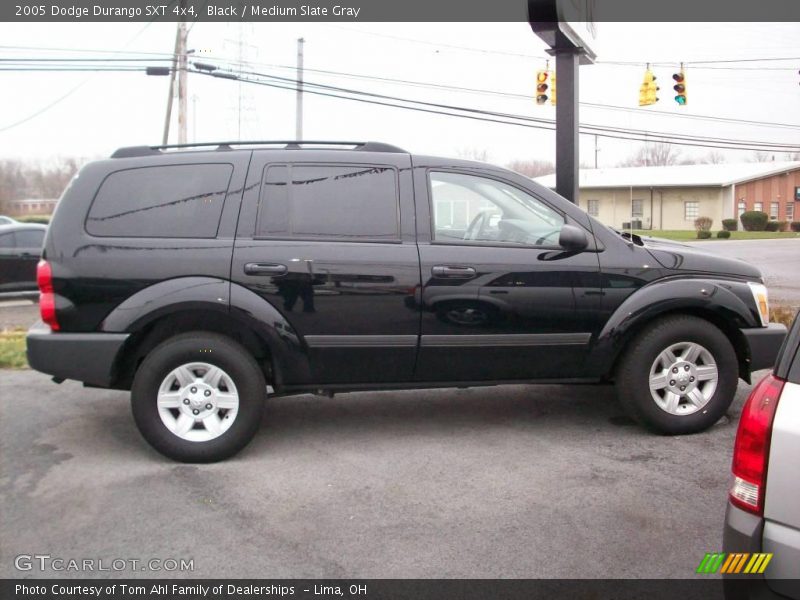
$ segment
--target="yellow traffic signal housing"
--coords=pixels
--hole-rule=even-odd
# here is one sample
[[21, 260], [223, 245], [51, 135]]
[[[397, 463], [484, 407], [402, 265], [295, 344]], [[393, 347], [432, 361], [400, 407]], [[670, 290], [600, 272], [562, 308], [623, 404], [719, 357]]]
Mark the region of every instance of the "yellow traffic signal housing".
[[549, 75], [548, 71], [544, 70], [537, 72], [536, 85], [536, 100], [537, 104], [542, 105], [546, 103], [548, 99], [547, 90], [548, 92], [548, 83], [547, 83]]
[[551, 91], [551, 105], [556, 106], [556, 74], [554, 70], [550, 75]]
[[657, 92], [660, 88], [656, 85], [656, 77], [648, 68], [645, 73], [643, 82], [640, 87], [639, 98], [639, 106], [645, 106], [655, 104], [659, 100], [657, 96]]
[[674, 99], [678, 105], [685, 106], [688, 102], [686, 78], [685, 70], [681, 69], [681, 71], [672, 75], [672, 77], [676, 83], [673, 88], [676, 93]]

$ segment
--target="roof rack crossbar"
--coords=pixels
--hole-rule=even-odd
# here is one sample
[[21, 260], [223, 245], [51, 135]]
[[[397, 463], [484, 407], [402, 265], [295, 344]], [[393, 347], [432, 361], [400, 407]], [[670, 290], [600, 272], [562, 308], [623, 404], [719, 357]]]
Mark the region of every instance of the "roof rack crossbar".
[[232, 150], [234, 146], [281, 146], [285, 149], [299, 150], [306, 146], [353, 146], [352, 150], [371, 152], [406, 153], [408, 152], [396, 146], [380, 142], [346, 141], [282, 140], [260, 140], [258, 141], [232, 141], [174, 144], [151, 146], [140, 146], [124, 147], [117, 150], [112, 154], [112, 158], [135, 157], [139, 156], [158, 155], [164, 150], [214, 147], [217, 151], [227, 151]]

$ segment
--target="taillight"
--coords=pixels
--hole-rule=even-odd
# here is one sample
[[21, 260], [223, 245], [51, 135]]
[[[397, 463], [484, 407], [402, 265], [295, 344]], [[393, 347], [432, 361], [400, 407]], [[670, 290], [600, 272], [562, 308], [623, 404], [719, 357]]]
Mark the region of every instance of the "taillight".
[[765, 489], [770, 442], [774, 418], [777, 406], [784, 384], [782, 380], [770, 374], [761, 380], [751, 393], [743, 408], [735, 442], [732, 469], [734, 479], [730, 492], [730, 501], [740, 508], [757, 515], [763, 515]]
[[49, 263], [45, 260], [40, 260], [37, 266], [37, 284], [40, 290], [39, 303], [41, 319], [50, 326], [52, 330], [56, 331], [60, 329], [56, 316], [55, 303], [52, 280], [52, 271]]

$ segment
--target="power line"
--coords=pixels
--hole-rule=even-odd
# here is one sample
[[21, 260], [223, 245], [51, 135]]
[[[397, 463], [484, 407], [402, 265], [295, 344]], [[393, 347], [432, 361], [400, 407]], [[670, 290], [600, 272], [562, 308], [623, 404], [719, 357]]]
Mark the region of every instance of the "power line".
[[[39, 116], [58, 104], [76, 92], [87, 83], [91, 80], [91, 75], [82, 81], [52, 102], [24, 118], [15, 122], [0, 128], [0, 133], [9, 130], [27, 122]], [[148, 22], [141, 28], [124, 44], [123, 48], [120, 52], [124, 52], [126, 47], [135, 41], [146, 30], [155, 22], [155, 18]], [[177, 0], [170, 0], [166, 7], [170, 6]]]
[[510, 52], [498, 50], [491, 50], [430, 41], [404, 37], [387, 34], [332, 25], [326, 25], [330, 28], [338, 29], [349, 32], [380, 37], [382, 38], [408, 42], [438, 47], [483, 54], [490, 54], [523, 58], [530, 58], [544, 60], [548, 60], [548, 56], [537, 56], [520, 53]]
[[[117, 58], [100, 59], [76, 57], [74, 58], [42, 59], [0, 59], [0, 70], [13, 71], [110, 71], [122, 72], [142, 69], [135, 67], [128, 68], [108, 67], [104, 63], [126, 63], [143, 62], [149, 59]], [[308, 71], [326, 75], [334, 75], [401, 85], [508, 97], [529, 100], [529, 95], [466, 87], [391, 78], [329, 70], [308, 68]], [[638, 108], [587, 102], [582, 102], [581, 105], [607, 110], [615, 110], [641, 114], [654, 114], [675, 117], [781, 128], [798, 129], [800, 125], [702, 115], [683, 114], [652, 110], [644, 111]], [[294, 69], [294, 67], [264, 63], [252, 63], [277, 69]], [[358, 90], [353, 90], [336, 86], [327, 86], [333, 89], [353, 93], [368, 93]], [[84, 62], [92, 64], [103, 63], [100, 67], [85, 68]], [[25, 68], [9, 68], [20, 62], [29, 67]], [[251, 72], [251, 74], [267, 77], [278, 77], [273, 75]], [[148, 60], [171, 61], [172, 57]], [[50, 66], [50, 62], [57, 62], [57, 66]], [[768, 142], [757, 142], [761, 145], [771, 144]], [[706, 138], [705, 139], [721, 140], [721, 138]], [[36, 67], [29, 65], [37, 61]], [[676, 135], [667, 133], [660, 132], [665, 135]], [[395, 97], [385, 96], [391, 100]], [[46, 67], [38, 66], [47, 63]], [[230, 64], [236, 64], [226, 59]], [[291, 83], [297, 81], [288, 79]], [[67, 65], [70, 61], [74, 65]]]
[[[324, 75], [333, 75], [415, 87], [426, 87], [430, 88], [507, 97], [530, 101], [532, 95], [517, 93], [450, 85], [393, 78], [320, 69], [306, 68], [306, 71], [318, 73]], [[641, 114], [656, 114], [680, 118], [707, 120], [782, 128], [800, 128], [800, 124], [791, 124], [703, 115], [673, 113], [665, 111], [651, 110], [644, 111], [639, 108], [588, 102], [580, 102], [581, 105], [596, 108], [626, 111]], [[293, 70], [295, 67], [262, 63], [252, 63], [261, 66], [267, 66], [279, 69]]]
[[[304, 70], [324, 75], [334, 75], [342, 77], [373, 81], [411, 87], [420, 87], [460, 92], [505, 97], [530, 101], [531, 95], [509, 92], [410, 80], [322, 69], [307, 68]], [[667, 116], [674, 118], [720, 122], [790, 129], [800, 129], [800, 124], [792, 124], [705, 115], [675, 113], [650, 109], [645, 111], [640, 108], [581, 101], [580, 105], [598, 109], [621, 111], [639, 114], [651, 114]], [[165, 61], [172, 61], [172, 58], [137, 59], [133, 58], [93, 58], [89, 59], [77, 57], [76, 58], [42, 59], [27, 58], [23, 59], [0, 59], [0, 70], [14, 70], [1, 68], [6, 64], [14, 64], [18, 62], [40, 62], [47, 63], [55, 61], [65, 62], [74, 61], [78, 63], [90, 62], [142, 62], [150, 60]], [[258, 62], [248, 62], [251, 64], [275, 69], [294, 70], [292, 66]], [[204, 60], [220, 60], [232, 65], [239, 64], [235, 61], [225, 57], [203, 56]]]
[[[680, 135], [668, 132], [638, 130], [634, 129], [590, 124], [583, 124], [582, 133], [596, 134], [621, 139], [648, 141], [656, 139], [682, 145], [736, 149], [746, 149], [790, 152], [795, 151], [797, 147], [781, 143], [690, 135]], [[554, 120], [501, 112], [484, 110], [448, 104], [434, 103], [336, 86], [307, 82], [306, 85], [317, 89], [411, 104], [446, 111], [451, 116], [463, 116], [463, 114], [456, 115], [451, 112], [468, 113], [485, 117], [492, 117], [491, 122], [516, 124], [520, 121], [540, 124], [541, 128], [550, 129], [554, 127]], [[142, 67], [101, 67], [79, 68], [61, 66], [52, 70], [141, 71]], [[285, 85], [296, 86], [298, 80], [257, 72], [243, 72], [243, 74], [275, 80]], [[251, 79], [242, 78], [237, 74], [224, 71], [218, 71], [211, 74], [250, 83], [260, 83]], [[380, 103], [389, 106], [408, 109], [408, 106]], [[335, 95], [331, 97], [355, 100], [351, 97]], [[279, 89], [290, 89], [281, 86]]]
[[[547, 119], [512, 114], [437, 103], [433, 103], [406, 98], [402, 98], [336, 86], [307, 82], [306, 85], [323, 89], [395, 101], [408, 102], [445, 109], [477, 113], [543, 123], [544, 122], [553, 123], [554, 121]], [[656, 132], [617, 127], [613, 127], [588, 124], [582, 126], [589, 129], [602, 129], [619, 133], [627, 133], [641, 135], [654, 135], [664, 137], [677, 135], [669, 132]], [[740, 140], [680, 134], [681, 139], [689, 139], [730, 143], [740, 143]], [[297, 79], [276, 76], [255, 72], [243, 72], [245, 74], [274, 79], [290, 84], [297, 84]], [[762, 142], [748, 141], [744, 143], [768, 147], [786, 147], [786, 144], [771, 142]]]
[[[581, 132], [620, 139], [647, 141], [657, 139], [680, 145], [726, 148], [731, 149], [753, 149], [790, 152], [797, 150], [796, 146], [780, 143], [689, 135], [680, 135], [668, 132], [649, 131], [589, 124], [584, 124]], [[551, 130], [554, 126], [553, 120], [446, 104], [434, 103], [353, 89], [308, 82], [307, 86], [351, 95], [345, 96], [326, 94], [332, 97], [353, 100], [352, 95], [365, 96], [371, 98], [418, 105], [436, 109], [438, 114], [464, 117], [465, 115], [452, 112], [468, 113], [485, 117], [492, 117], [491, 122], [520, 125], [519, 121], [538, 124], [539, 128]], [[0, 70], [57, 71], [73, 71], [118, 72], [143, 71], [145, 67], [96, 64], [92, 66], [73, 66], [61, 63], [55, 66], [36, 67], [26, 63], [25, 68], [0, 66]], [[295, 86], [298, 80], [257, 72], [246, 72], [242, 74], [271, 79], [287, 85]], [[252, 83], [267, 84], [242, 77], [236, 74], [223, 71], [215, 75]], [[65, 98], [65, 95], [17, 124], [20, 124], [40, 114]], [[375, 103], [397, 108], [412, 109], [407, 106], [375, 102]], [[396, 81], [418, 85], [437, 85], [403, 80]], [[462, 89], [480, 92], [489, 92], [489, 90], [476, 90], [472, 87]], [[281, 89], [296, 89], [273, 85]], [[615, 108], [604, 105], [597, 105], [602, 108]], [[615, 107], [622, 111], [628, 107]], [[381, 80], [389, 78], [375, 78]]]
[[71, 63], [92, 63], [101, 62], [105, 63], [124, 62], [140, 62], [169, 61], [173, 59], [167, 58], [94, 58], [72, 57], [70, 58], [0, 58], [0, 62], [17, 63], [25, 64], [32, 63], [55, 63], [57, 64], [70, 62]]
[[[347, 90], [334, 90], [326, 91], [306, 88], [305, 92], [316, 95], [420, 112], [537, 129], [555, 130], [555, 122], [551, 120], [485, 111], [463, 107], [451, 106], [372, 94], [367, 94], [370, 98], [341, 95]], [[653, 133], [585, 125], [582, 132], [609, 138], [639, 141], [660, 141], [688, 146], [742, 150], [794, 152], [800, 148], [797, 146], [708, 138], [689, 139], [685, 137], [677, 138], [668, 134]], [[291, 91], [297, 90], [288, 78], [279, 82], [251, 79], [231, 72], [198, 72], [198, 74]], [[318, 88], [319, 84], [309, 84], [306, 81], [306, 86]], [[407, 106], [396, 102], [404, 102], [417, 105]]]
[[[437, 42], [387, 34], [360, 29], [353, 29], [339, 26], [327, 25], [329, 27], [353, 33], [374, 36], [393, 40], [484, 54], [489, 54], [536, 60], [550, 60], [550, 57], [505, 51], [477, 48]], [[685, 65], [691, 65], [695, 68], [704, 69], [725, 68], [727, 67], [715, 67], [710, 65], [752, 62], [799, 61], [800, 57], [771, 57], [755, 58], [749, 57], [740, 59], [724, 59], [671, 62], [643, 61], [627, 61], [597, 60], [595, 64], [601, 64], [644, 67], [648, 64], [652, 66], [675, 67], [680, 66], [681, 62]], [[794, 67], [764, 68], [757, 67], [752, 70], [794, 70]], [[746, 66], [740, 69], [749, 70]]]
[[49, 47], [35, 46], [0, 45], [0, 49], [5, 50], [41, 51], [46, 52], [84, 52], [98, 54], [120, 54], [150, 56], [162, 56], [171, 57], [171, 54], [167, 52], [149, 52], [143, 51], [94, 49], [82, 48]]

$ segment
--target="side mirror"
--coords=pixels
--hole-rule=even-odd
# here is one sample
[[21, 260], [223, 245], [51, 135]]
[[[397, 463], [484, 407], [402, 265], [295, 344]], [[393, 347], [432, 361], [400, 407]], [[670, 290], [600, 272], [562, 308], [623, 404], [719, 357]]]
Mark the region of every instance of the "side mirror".
[[588, 239], [585, 232], [582, 228], [573, 225], [565, 224], [560, 231], [559, 240], [559, 245], [564, 249], [570, 251], [578, 251], [586, 249], [588, 245]]

